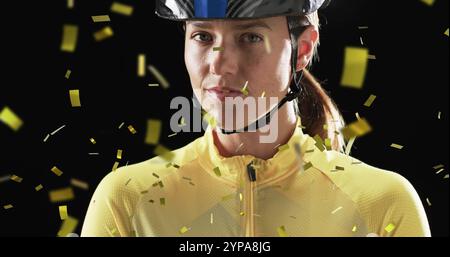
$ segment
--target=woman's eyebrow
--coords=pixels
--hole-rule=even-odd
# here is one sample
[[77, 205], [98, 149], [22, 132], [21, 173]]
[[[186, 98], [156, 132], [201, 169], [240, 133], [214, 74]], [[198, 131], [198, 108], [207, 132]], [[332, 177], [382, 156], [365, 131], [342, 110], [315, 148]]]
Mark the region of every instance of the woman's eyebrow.
[[256, 22], [247, 23], [245, 24], [241, 24], [233, 26], [235, 28], [233, 29], [242, 30], [247, 30], [253, 28], [265, 28], [271, 30], [272, 30], [272, 28], [264, 22], [260, 21], [256, 21]]
[[[267, 29], [272, 30], [272, 28], [264, 22], [260, 21], [255, 21], [257, 22], [253, 22], [244, 24], [238, 24], [233, 26], [233, 29], [240, 30], [247, 30], [253, 28], [263, 28]], [[205, 29], [212, 29], [213, 27], [214, 26], [210, 23], [204, 22], [190, 22], [192, 23], [187, 23], [195, 27]]]

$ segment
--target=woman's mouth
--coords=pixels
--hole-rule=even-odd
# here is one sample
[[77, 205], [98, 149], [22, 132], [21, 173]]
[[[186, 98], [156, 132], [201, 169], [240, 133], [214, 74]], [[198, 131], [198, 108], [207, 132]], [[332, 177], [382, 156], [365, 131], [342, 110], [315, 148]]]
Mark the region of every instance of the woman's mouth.
[[211, 95], [211, 96], [216, 98], [222, 102], [225, 102], [226, 97], [234, 98], [235, 97], [243, 97], [244, 94], [240, 91], [233, 89], [218, 87], [213, 87], [215, 88], [207, 89], [206, 88], [206, 92]]

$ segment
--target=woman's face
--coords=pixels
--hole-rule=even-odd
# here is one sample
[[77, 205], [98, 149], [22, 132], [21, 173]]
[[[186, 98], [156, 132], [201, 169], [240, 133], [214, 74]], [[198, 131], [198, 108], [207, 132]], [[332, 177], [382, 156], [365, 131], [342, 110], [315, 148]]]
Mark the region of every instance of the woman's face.
[[[265, 19], [251, 20], [225, 21], [221, 20], [207, 21], [187, 21], [186, 26], [185, 53], [185, 62], [190, 78], [194, 93], [204, 109], [215, 118], [222, 117], [222, 122], [224, 115], [220, 116], [225, 110], [224, 104], [225, 97], [241, 97], [245, 99], [251, 97], [258, 99], [264, 94], [266, 99], [270, 97], [276, 97], [280, 100], [286, 95], [290, 78], [290, 70], [291, 46], [285, 17], [274, 17]], [[240, 92], [246, 86], [247, 94]], [[237, 107], [238, 113], [243, 111]], [[258, 116], [263, 115], [259, 111]], [[268, 105], [266, 110], [271, 109]]]

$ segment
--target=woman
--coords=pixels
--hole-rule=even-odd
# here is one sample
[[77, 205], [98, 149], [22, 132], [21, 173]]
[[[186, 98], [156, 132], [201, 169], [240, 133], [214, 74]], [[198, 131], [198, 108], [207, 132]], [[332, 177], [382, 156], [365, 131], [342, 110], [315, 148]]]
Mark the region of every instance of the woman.
[[[369, 235], [390, 236], [431, 236], [425, 212], [417, 193], [408, 181], [396, 173], [369, 166], [342, 153], [344, 140], [339, 132], [344, 124], [337, 108], [306, 68], [312, 62], [319, 40], [319, 21], [317, 13], [325, 1], [207, 0], [184, 1], [172, 0], [156, 1], [157, 14], [161, 17], [185, 22], [185, 61], [195, 96], [199, 99], [203, 107], [217, 122], [216, 126], [209, 126], [203, 137], [167, 155], [156, 157], [144, 162], [121, 168], [107, 175], [98, 186], [91, 201], [82, 230], [82, 236], [365, 236]], [[238, 104], [236, 109], [230, 109], [226, 104], [231, 98], [256, 99], [262, 96], [281, 99], [275, 104], [266, 105], [258, 101], [259, 120], [255, 120], [252, 115]], [[261, 139], [266, 133], [276, 133], [274, 139], [263, 143]], [[230, 123], [227, 119], [243, 114], [243, 121]]]

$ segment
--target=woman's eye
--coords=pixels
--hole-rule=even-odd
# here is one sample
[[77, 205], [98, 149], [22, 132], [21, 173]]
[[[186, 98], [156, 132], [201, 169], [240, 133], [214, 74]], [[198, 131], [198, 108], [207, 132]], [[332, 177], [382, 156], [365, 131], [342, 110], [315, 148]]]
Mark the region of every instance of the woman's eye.
[[263, 41], [262, 37], [256, 34], [247, 33], [242, 36], [242, 40], [246, 43], [258, 43]]
[[212, 36], [206, 33], [198, 33], [193, 36], [193, 39], [200, 42], [211, 42], [212, 40]]

